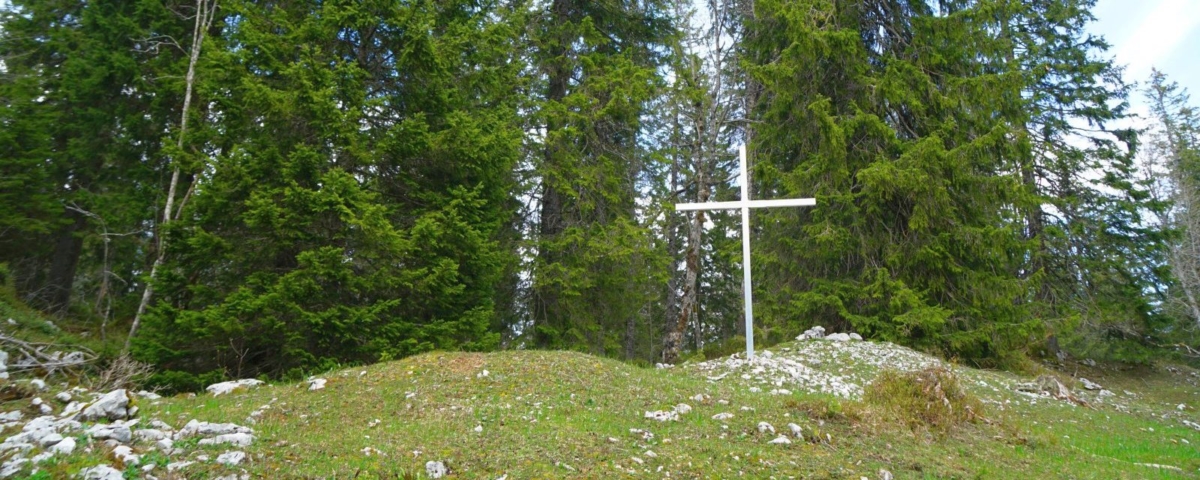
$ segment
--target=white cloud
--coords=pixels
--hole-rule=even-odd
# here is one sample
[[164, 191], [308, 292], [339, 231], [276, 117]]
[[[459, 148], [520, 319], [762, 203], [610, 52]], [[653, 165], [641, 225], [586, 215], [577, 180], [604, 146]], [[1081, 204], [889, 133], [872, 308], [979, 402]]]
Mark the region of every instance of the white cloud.
[[1120, 39], [1109, 39], [1117, 41], [1115, 52], [1117, 62], [1128, 66], [1126, 78], [1138, 80], [1148, 77], [1151, 69], [1166, 59], [1187, 40], [1193, 30], [1200, 27], [1200, 0], [1161, 0], [1155, 4], [1151, 2], [1141, 3], [1151, 10], [1129, 34]]

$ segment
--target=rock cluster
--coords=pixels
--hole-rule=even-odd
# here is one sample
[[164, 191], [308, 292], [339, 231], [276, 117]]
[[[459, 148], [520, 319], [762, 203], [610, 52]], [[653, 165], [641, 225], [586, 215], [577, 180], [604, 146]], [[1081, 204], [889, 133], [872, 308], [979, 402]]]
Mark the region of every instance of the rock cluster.
[[[152, 420], [143, 425], [132, 397], [127, 390], [119, 389], [100, 394], [77, 388], [59, 393], [53, 397], [66, 406], [55, 416], [53, 403], [36, 398], [30, 404], [44, 414], [25, 421], [20, 409], [0, 414], [0, 427], [21, 429], [0, 442], [0, 458], [7, 458], [0, 466], [0, 478], [9, 478], [37, 469], [38, 465], [54, 457], [68, 456], [82, 450], [91, 452], [99, 448], [108, 453], [115, 465], [95, 465], [78, 473], [84, 479], [121, 479], [125, 468], [140, 464], [145, 478], [153, 479], [157, 468], [166, 467], [168, 472], [186, 467], [193, 462], [177, 462], [167, 465], [143, 464], [147, 452], [157, 452], [168, 456], [186, 454], [175, 446], [176, 441], [199, 436], [198, 445], [225, 445], [231, 447], [246, 447], [254, 441], [253, 432], [250, 428], [230, 423], [212, 423], [193, 420], [177, 431], [160, 420]], [[228, 451], [215, 460], [226, 465], [237, 465], [247, 457], [242, 451]], [[136, 396], [152, 400], [160, 397], [148, 392], [139, 392]], [[45, 391], [45, 381], [31, 382], [31, 387]]]

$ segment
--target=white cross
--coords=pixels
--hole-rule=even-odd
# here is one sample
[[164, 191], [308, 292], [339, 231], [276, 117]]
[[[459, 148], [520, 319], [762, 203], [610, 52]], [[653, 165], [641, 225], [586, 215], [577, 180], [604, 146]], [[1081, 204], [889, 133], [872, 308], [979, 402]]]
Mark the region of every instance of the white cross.
[[791, 206], [800, 207], [815, 206], [816, 202], [814, 198], [767, 200], [749, 200], [749, 182], [746, 147], [742, 145], [739, 149], [741, 181], [741, 201], [694, 203], [686, 203], [676, 204], [676, 211], [716, 210], [721, 209], [741, 209], [744, 277], [743, 283], [747, 358], [754, 358], [753, 314], [751, 272], [750, 224], [749, 212], [751, 208], [787, 207]]

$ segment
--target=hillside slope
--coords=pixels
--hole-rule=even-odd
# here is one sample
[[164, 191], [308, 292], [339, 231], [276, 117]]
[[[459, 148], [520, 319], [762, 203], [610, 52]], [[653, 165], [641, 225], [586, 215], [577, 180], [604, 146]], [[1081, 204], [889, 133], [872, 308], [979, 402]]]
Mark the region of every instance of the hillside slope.
[[[735, 357], [665, 369], [642, 369], [615, 361], [569, 352], [433, 353], [377, 365], [328, 373], [321, 389], [310, 389], [310, 382], [239, 389], [226, 395], [133, 400], [140, 408], [138, 430], [155, 425], [179, 429], [191, 420], [235, 423], [254, 429], [250, 446], [202, 445], [197, 437], [177, 438], [170, 456], [156, 450], [153, 441], [132, 444], [139, 458], [127, 465], [97, 441], [78, 435], [91, 451], [50, 458], [37, 466], [38, 475], [56, 478], [102, 463], [157, 478], [209, 478], [233, 473], [266, 478], [366, 478], [427, 477], [427, 462], [442, 462], [451, 478], [730, 478], [971, 478], [1200, 478], [1200, 424], [1200, 373], [1179, 367], [1130, 371], [1074, 364], [1057, 376], [1075, 388], [1071, 373], [1099, 384], [1104, 390], [1073, 389], [1076, 402], [1017, 390], [1032, 381], [1011, 374], [954, 368], [961, 382], [986, 405], [977, 420], [947, 429], [923, 427], [878, 414], [874, 405], [856, 399], [883, 368], [916, 369], [942, 364], [939, 360], [890, 344], [809, 340], [775, 346], [752, 362]], [[233, 467], [213, 460], [230, 451], [246, 451], [246, 458]], [[27, 399], [11, 400], [5, 410], [29, 408]], [[25, 465], [20, 475], [33, 475], [33, 465]], [[11, 436], [22, 426], [13, 424], [4, 433]], [[802, 439], [793, 434], [788, 424], [799, 426]], [[770, 443], [784, 435], [790, 443]]]

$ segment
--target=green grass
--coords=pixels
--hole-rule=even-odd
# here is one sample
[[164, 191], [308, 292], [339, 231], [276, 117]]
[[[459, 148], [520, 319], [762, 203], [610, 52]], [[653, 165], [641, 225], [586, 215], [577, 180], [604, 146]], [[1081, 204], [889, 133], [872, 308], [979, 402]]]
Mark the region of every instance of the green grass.
[[[191, 419], [240, 423], [260, 405], [273, 404], [255, 427], [257, 440], [247, 451], [253, 458], [242, 467], [259, 477], [400, 478], [423, 474], [426, 460], [444, 460], [456, 478], [615, 478], [647, 476], [681, 478], [745, 476], [749, 478], [875, 478], [882, 467], [903, 478], [1195, 478], [1200, 467], [1200, 433], [1158, 418], [1165, 410], [1151, 408], [1162, 402], [1152, 394], [1158, 384], [1176, 383], [1171, 375], [1138, 373], [1142, 396], [1138, 411], [1123, 413], [1104, 406], [1094, 410], [1049, 400], [1030, 405], [1017, 402], [1003, 410], [985, 406], [986, 421], [959, 424], [949, 429], [920, 429], [873, 412], [870, 404], [813, 395], [776, 396], [749, 392], [733, 384], [713, 383], [685, 369], [653, 370], [570, 352], [515, 351], [488, 354], [434, 353], [378, 365], [329, 373], [327, 389], [309, 392], [304, 385], [275, 385], [222, 397], [171, 398], [158, 405], [143, 405], [143, 418], [158, 418], [178, 426]], [[783, 432], [790, 421], [802, 425], [809, 442], [786, 445], [767, 445], [772, 436], [758, 433], [757, 422], [767, 421]], [[662, 423], [643, 418], [644, 411], [666, 409], [681, 402], [695, 407], [678, 422]], [[184, 471], [191, 479], [235, 472], [213, 464], [197, 464]], [[1183, 467], [1187, 473], [1144, 467], [1137, 462]], [[97, 458], [75, 461], [58, 471], [77, 471]], [[716, 412], [733, 412], [734, 418], [724, 422], [710, 419]], [[647, 439], [629, 429], [649, 430], [654, 437]], [[711, 396], [702, 403], [688, 399], [699, 393]], [[206, 453], [214, 457], [226, 449], [210, 448]], [[1176, 386], [1171, 399], [1187, 389]], [[367, 446], [382, 453], [363, 454]]]

